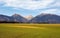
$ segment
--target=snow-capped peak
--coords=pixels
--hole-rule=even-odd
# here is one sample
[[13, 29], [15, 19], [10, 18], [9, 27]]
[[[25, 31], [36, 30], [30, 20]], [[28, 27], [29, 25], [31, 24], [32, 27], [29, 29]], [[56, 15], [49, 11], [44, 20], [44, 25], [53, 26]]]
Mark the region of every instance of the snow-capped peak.
[[33, 16], [31, 15], [29, 15], [24, 17], [28, 20], [29, 20], [33, 18]]

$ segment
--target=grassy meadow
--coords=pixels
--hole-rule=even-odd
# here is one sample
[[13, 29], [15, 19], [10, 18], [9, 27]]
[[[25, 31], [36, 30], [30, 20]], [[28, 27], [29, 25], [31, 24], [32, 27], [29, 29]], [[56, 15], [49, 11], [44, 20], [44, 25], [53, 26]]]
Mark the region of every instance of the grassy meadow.
[[0, 24], [0, 38], [60, 38], [60, 24]]

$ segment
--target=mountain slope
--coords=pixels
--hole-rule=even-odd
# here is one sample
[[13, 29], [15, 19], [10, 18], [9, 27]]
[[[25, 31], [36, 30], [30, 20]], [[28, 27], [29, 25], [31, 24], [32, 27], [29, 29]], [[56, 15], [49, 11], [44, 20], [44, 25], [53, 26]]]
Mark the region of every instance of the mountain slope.
[[28, 20], [30, 20], [34, 17], [32, 15], [29, 15], [24, 17], [25, 18]]
[[18, 14], [15, 14], [11, 16], [13, 17], [15, 22], [27, 22], [27, 19], [26, 19]]
[[47, 14], [43, 15], [39, 15], [30, 20], [30, 22], [37, 23], [43, 22], [54, 23], [60, 23], [60, 16], [51, 14]]
[[17, 14], [15, 14], [12, 16], [0, 15], [0, 22], [27, 22], [27, 19], [26, 19], [21, 16]]
[[12, 17], [4, 15], [0, 15], [0, 22], [4, 21], [7, 22], [12, 22], [14, 19]]

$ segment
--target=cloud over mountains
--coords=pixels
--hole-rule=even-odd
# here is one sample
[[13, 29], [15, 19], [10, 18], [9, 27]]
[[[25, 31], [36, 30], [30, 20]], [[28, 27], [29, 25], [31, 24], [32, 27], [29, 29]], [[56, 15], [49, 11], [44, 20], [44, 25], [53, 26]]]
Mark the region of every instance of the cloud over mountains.
[[33, 10], [37, 9], [41, 9], [46, 8], [52, 5], [52, 3], [55, 5], [59, 5], [59, 0], [58, 2], [57, 0], [58, 3], [55, 4], [56, 0], [0, 0], [1, 2], [5, 2], [5, 6], [8, 6], [18, 8], [29, 9]]
[[[58, 14], [60, 11], [59, 12], [60, 8], [60, 0], [0, 0], [0, 7], [2, 3], [3, 4], [5, 4], [2, 6], [8, 7], [12, 7], [16, 9], [17, 8], [18, 9], [22, 8], [23, 9], [32, 10], [36, 10], [34, 11], [38, 10], [40, 11], [36, 13], [46, 13]], [[52, 12], [53, 12], [54, 13], [52, 13]]]

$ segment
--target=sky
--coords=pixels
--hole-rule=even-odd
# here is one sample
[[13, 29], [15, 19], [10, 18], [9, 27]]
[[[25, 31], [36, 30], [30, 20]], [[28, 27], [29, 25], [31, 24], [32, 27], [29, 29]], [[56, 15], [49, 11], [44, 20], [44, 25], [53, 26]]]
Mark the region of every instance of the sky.
[[0, 0], [0, 14], [2, 14], [10, 16], [14, 14], [20, 14], [22, 16], [28, 16], [29, 15], [36, 16], [42, 13], [47, 14], [45, 13], [49, 14], [53, 14], [60, 15], [60, 0]]

